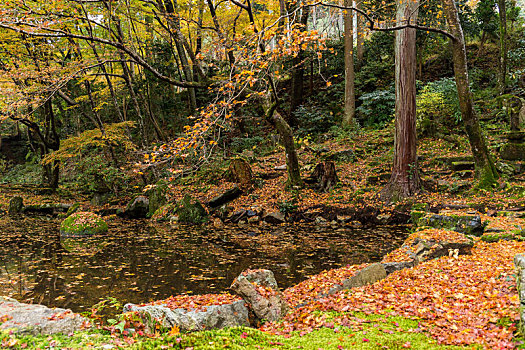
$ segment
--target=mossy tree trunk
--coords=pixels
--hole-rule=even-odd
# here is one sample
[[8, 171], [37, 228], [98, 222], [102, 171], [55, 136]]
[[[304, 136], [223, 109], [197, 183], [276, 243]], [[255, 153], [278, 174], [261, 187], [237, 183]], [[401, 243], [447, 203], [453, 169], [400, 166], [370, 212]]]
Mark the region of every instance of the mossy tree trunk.
[[[390, 179], [381, 192], [381, 199], [386, 202], [394, 202], [406, 197], [413, 196], [421, 191], [421, 184], [418, 171], [417, 150], [416, 115], [416, 29], [406, 28], [395, 32], [395, 87], [396, 93], [395, 116], [395, 142], [393, 170]], [[416, 23], [418, 12], [418, 1], [400, 1], [397, 5], [396, 23], [401, 24], [408, 20], [412, 23]]]
[[300, 173], [300, 169], [293, 136], [293, 132], [290, 126], [282, 116], [276, 111], [277, 103], [274, 102], [266, 112], [266, 120], [276, 128], [280, 136], [281, 142], [285, 149], [288, 180], [288, 185], [292, 187], [303, 187], [303, 182]]
[[475, 164], [475, 169], [476, 177], [479, 182], [478, 186], [482, 188], [487, 188], [495, 184], [498, 177], [498, 173], [490, 156], [487, 145], [478, 120], [473, 108], [473, 99], [469, 84], [468, 71], [465, 43], [463, 32], [454, 0], [442, 0], [443, 9], [448, 25], [450, 34], [455, 37], [452, 41], [453, 61], [455, 77], [462, 117], [469, 140]]

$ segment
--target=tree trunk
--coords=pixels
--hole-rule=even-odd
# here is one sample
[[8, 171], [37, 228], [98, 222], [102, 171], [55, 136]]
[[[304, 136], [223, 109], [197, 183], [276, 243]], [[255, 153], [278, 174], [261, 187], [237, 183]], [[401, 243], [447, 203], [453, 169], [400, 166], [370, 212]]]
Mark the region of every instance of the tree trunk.
[[[363, 62], [362, 62], [364, 58], [364, 29], [365, 29], [363, 16], [359, 14], [357, 14], [357, 45], [356, 49], [357, 53], [357, 68], [359, 71], [361, 67]], [[357, 2], [357, 8], [362, 9], [362, 2], [361, 0]]]
[[304, 182], [315, 184], [317, 189], [324, 192], [327, 192], [334, 188], [339, 181], [336, 171], [334, 162], [330, 161], [318, 163], [311, 175]]
[[500, 31], [500, 50], [499, 73], [499, 83], [500, 95], [505, 94], [506, 88], [507, 57], [507, 35], [506, 12], [506, 7], [505, 0], [498, 0], [499, 16], [500, 23], [499, 27]]
[[485, 30], [483, 30], [482, 35], [480, 41], [479, 49], [477, 54], [477, 58], [481, 57], [483, 54], [484, 50], [484, 46], [487, 36], [487, 34]]
[[463, 32], [454, 0], [442, 0], [443, 9], [448, 25], [450, 33], [456, 38], [452, 40], [453, 61], [455, 77], [461, 113], [470, 144], [475, 164], [476, 173], [476, 177], [479, 182], [478, 186], [482, 188], [487, 188], [495, 184], [498, 177], [497, 171], [491, 158], [478, 120], [473, 108], [473, 101], [469, 83], [465, 43]]
[[286, 121], [280, 115], [276, 110], [278, 104], [273, 103], [266, 113], [266, 118], [277, 130], [280, 136], [281, 142], [285, 149], [288, 178], [288, 185], [292, 187], [302, 187], [303, 183], [300, 173], [300, 169], [297, 155], [295, 147], [292, 129]]
[[[395, 202], [401, 199], [412, 196], [421, 191], [421, 184], [418, 172], [417, 149], [416, 116], [416, 29], [406, 28], [395, 32], [395, 87], [396, 93], [395, 116], [395, 139], [394, 160], [392, 172], [389, 182], [381, 192], [381, 199], [387, 202]], [[399, 25], [408, 21], [416, 23], [418, 12], [418, 1], [405, 1], [397, 3], [396, 23]]]
[[[294, 115], [295, 110], [303, 103], [304, 85], [304, 72], [305, 68], [304, 61], [304, 51], [300, 48], [297, 56], [292, 59], [293, 68], [292, 69], [292, 81], [290, 109], [289, 117], [287, 121], [292, 128], [298, 124]], [[301, 16], [300, 21], [300, 31], [302, 32], [306, 30], [307, 26], [309, 11], [309, 7], [303, 7]]]
[[[344, 14], [344, 46], [345, 78], [345, 100], [343, 122], [343, 126], [349, 126], [354, 124], [355, 120], [355, 89], [354, 84], [355, 76], [353, 50], [353, 11], [347, 10]], [[352, 7], [352, 0], [345, 0], [344, 5], [348, 7]]]
[[[59, 149], [60, 141], [58, 133], [56, 129], [56, 120], [51, 100], [45, 102], [43, 109], [44, 117], [44, 134], [39, 136], [39, 146], [41, 154], [41, 158], [43, 158], [48, 154]], [[60, 169], [58, 160], [52, 163], [43, 165], [43, 185], [54, 191], [58, 188], [59, 180], [59, 171]]]
[[[192, 70], [189, 64], [188, 60], [181, 35], [180, 22], [178, 15], [174, 12], [177, 6], [177, 1], [164, 0], [164, 7], [170, 28], [175, 32], [171, 35], [174, 40], [178, 55], [181, 63], [183, 73], [185, 79], [189, 82], [193, 81], [193, 77]], [[190, 87], [188, 90], [191, 113], [194, 113], [197, 107], [195, 89]]]

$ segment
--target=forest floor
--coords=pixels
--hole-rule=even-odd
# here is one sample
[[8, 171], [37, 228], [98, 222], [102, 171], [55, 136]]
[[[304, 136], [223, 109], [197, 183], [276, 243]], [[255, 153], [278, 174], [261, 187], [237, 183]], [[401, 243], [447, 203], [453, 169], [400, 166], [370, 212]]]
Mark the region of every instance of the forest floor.
[[[356, 160], [335, 162], [341, 184], [326, 194], [307, 188], [299, 192], [285, 190], [286, 174], [274, 168], [285, 163], [283, 151], [278, 149], [250, 162], [258, 185], [249, 192], [229, 204], [232, 210], [262, 208], [268, 211], [281, 210], [288, 204], [293, 204], [289, 219], [310, 220], [322, 215], [329, 222], [339, 215], [349, 215], [362, 224], [367, 217], [375, 223], [390, 223], [402, 213], [406, 219], [414, 203], [424, 203], [438, 211], [447, 207], [457, 213], [477, 214], [504, 239], [489, 243], [477, 238], [471, 255], [449, 256], [424, 262], [412, 268], [394, 272], [385, 279], [367, 286], [339, 292], [321, 299], [314, 298], [357, 270], [358, 266], [349, 266], [324, 272], [284, 291], [283, 295], [292, 306], [303, 305], [292, 309], [282, 321], [264, 324], [260, 329], [239, 328], [182, 334], [176, 328], [162, 334], [123, 334], [110, 325], [100, 325], [97, 329], [70, 336], [32, 337], [0, 332], [0, 347], [15, 348], [115, 348], [120, 347], [143, 348], [217, 349], [221, 348], [244, 349], [391, 349], [477, 348], [508, 349], [522, 346], [523, 337], [517, 329], [519, 306], [513, 261], [514, 256], [525, 251], [525, 241], [515, 232], [525, 230], [525, 220], [519, 210], [525, 206], [525, 174], [510, 174], [501, 178], [498, 187], [490, 191], [473, 189], [472, 173], [451, 170], [445, 158], [468, 155], [468, 143], [464, 138], [453, 144], [442, 140], [422, 139], [419, 147], [421, 175], [426, 190], [419, 195], [400, 203], [385, 205], [378, 200], [378, 193], [386, 181], [391, 162], [393, 139], [392, 133], [387, 131], [355, 134], [351, 141], [345, 139], [314, 146], [303, 145], [300, 154], [304, 174], [308, 174], [320, 159], [319, 155], [351, 149], [356, 156]], [[186, 182], [172, 185], [170, 194], [173, 200], [181, 199], [185, 192], [191, 192], [194, 197], [205, 202], [228, 189], [234, 184], [223, 180], [227, 167], [226, 163], [218, 163], [217, 167]], [[424, 233], [434, 238], [455, 236], [453, 232], [436, 229]], [[386, 261], [403, 260], [402, 251], [398, 250], [385, 257]], [[503, 141], [497, 137], [490, 137], [494, 155]], [[61, 198], [32, 196], [34, 202]], [[7, 203], [7, 195], [1, 195], [3, 202]], [[417, 231], [406, 239], [413, 239]], [[217, 297], [210, 295], [210, 303]], [[92, 209], [86, 201], [86, 209]]]

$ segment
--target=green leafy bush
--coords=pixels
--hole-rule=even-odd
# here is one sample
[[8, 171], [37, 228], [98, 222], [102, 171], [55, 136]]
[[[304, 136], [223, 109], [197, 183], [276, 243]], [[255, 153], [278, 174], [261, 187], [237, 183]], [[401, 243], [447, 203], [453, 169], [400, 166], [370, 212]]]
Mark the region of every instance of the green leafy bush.
[[359, 99], [361, 105], [356, 110], [359, 119], [364, 126], [382, 127], [393, 119], [395, 110], [395, 91], [391, 88], [387, 90], [377, 90], [373, 92], [363, 94]]
[[314, 135], [324, 133], [330, 130], [330, 129], [334, 124], [334, 118], [331, 112], [324, 111], [316, 107], [310, 106], [300, 106], [294, 113], [297, 119], [299, 127], [296, 134], [300, 137], [303, 137], [307, 135]]
[[455, 81], [451, 78], [445, 78], [429, 83], [424, 86], [417, 97], [417, 122], [419, 131], [424, 135], [432, 135], [442, 131], [450, 130], [461, 122], [461, 115], [459, 107], [459, 103]]

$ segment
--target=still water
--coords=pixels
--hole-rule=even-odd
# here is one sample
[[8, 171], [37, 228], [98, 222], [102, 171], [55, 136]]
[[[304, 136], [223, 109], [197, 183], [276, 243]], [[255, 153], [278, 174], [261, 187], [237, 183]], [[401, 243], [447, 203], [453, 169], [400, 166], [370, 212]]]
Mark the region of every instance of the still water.
[[406, 235], [407, 227], [383, 227], [364, 229], [322, 227], [311, 225], [226, 227], [219, 229], [207, 227], [159, 225], [144, 221], [126, 221], [118, 219], [109, 222], [109, 234], [100, 237], [60, 239], [59, 221], [43, 217], [16, 219], [2, 218], [0, 225], [0, 295], [8, 295], [18, 299], [58, 307], [67, 307], [77, 311], [84, 311], [104, 298], [114, 297], [123, 302], [141, 303], [184, 293], [202, 294], [224, 292], [239, 273], [248, 268], [267, 268], [273, 271], [281, 288], [286, 288], [324, 270], [350, 264], [379, 261], [382, 256], [401, 245]]

